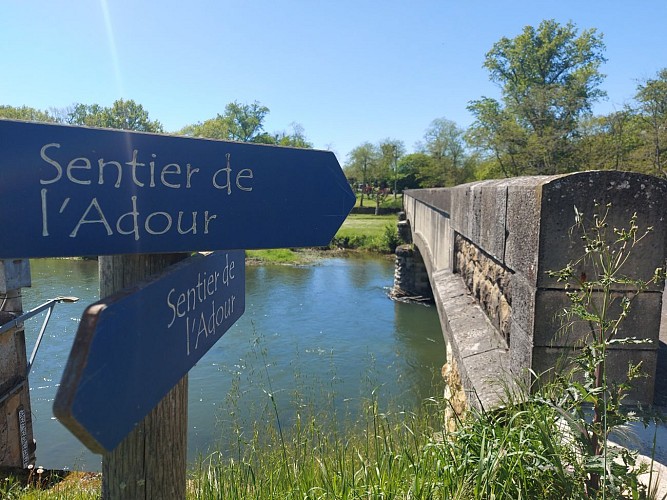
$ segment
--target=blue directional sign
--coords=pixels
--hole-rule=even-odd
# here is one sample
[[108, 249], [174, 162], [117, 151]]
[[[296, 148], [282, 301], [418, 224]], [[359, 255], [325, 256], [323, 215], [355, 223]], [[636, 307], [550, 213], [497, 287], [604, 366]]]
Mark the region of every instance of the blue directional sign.
[[230, 251], [192, 257], [174, 266], [155, 281], [115, 294], [88, 307], [83, 315], [54, 404], [54, 415], [89, 448], [96, 453], [113, 450], [121, 441], [157, 404], [232, 325], [243, 314], [245, 307], [245, 264], [243, 251]]
[[121, 131], [14, 121], [0, 119], [0, 224], [4, 229], [0, 234], [0, 259], [15, 258], [179, 252], [201, 250], [271, 248], [327, 245], [352, 208], [355, 198], [332, 152]]

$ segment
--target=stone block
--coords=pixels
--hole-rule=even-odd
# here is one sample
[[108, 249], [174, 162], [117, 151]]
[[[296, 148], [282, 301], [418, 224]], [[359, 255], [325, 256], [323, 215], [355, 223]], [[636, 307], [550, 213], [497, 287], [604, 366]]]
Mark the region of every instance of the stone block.
[[472, 215], [472, 192], [470, 183], [451, 188], [451, 226], [454, 231], [470, 239]]
[[478, 244], [484, 251], [495, 259], [500, 262], [504, 262], [505, 250], [505, 239], [506, 235], [505, 228], [506, 222], [507, 184], [507, 180], [494, 180], [480, 185], [478, 192], [475, 193], [475, 202], [479, 207], [479, 231]]
[[[628, 228], [630, 219], [636, 212], [640, 235], [650, 226], [654, 230], [645, 238], [636, 244], [620, 273], [648, 282], [657, 267], [663, 267], [665, 260], [667, 201], [667, 181], [653, 177], [635, 173], [612, 171], [589, 171], [559, 177], [543, 184], [542, 189], [539, 256], [538, 285], [542, 288], [563, 288], [563, 284], [548, 276], [547, 271], [556, 271], [564, 268], [569, 262], [577, 260], [584, 252], [581, 235], [578, 231], [571, 231], [575, 222], [575, 208], [582, 213], [588, 227], [592, 227], [594, 214], [605, 215], [606, 205], [610, 204], [607, 220], [607, 241], [615, 239], [613, 228]], [[575, 274], [592, 279], [596, 272], [588, 266], [578, 266]], [[651, 289], [660, 290], [661, 285]]]
[[522, 275], [527, 282], [533, 284], [537, 282], [540, 216], [541, 206], [541, 184], [552, 177], [538, 176], [534, 177], [521, 177], [509, 180], [507, 186], [506, 242], [505, 255], [504, 259], [505, 265], [517, 274]]
[[512, 373], [517, 380], [521, 382], [524, 386], [528, 387], [531, 379], [530, 372], [532, 365], [533, 345], [532, 338], [532, 334], [526, 331], [512, 321], [510, 329], [510, 368]]
[[490, 214], [491, 208], [486, 206], [491, 204], [490, 199], [493, 194], [494, 188], [498, 184], [504, 182], [501, 180], [487, 180], [469, 184], [470, 196], [472, 202], [468, 233], [467, 238], [478, 246], [486, 251], [482, 243], [482, 226], [486, 223], [485, 219], [491, 216]]
[[495, 349], [488, 351], [481, 351], [474, 356], [466, 358], [464, 362], [467, 375], [471, 385], [466, 390], [468, 402], [471, 406], [491, 410], [501, 405], [506, 394], [515, 390], [515, 381], [508, 369], [507, 351], [499, 349]]
[[[550, 347], [579, 345], [589, 336], [591, 325], [577, 318], [563, 318], [563, 311], [572, 305], [564, 290], [537, 290], [535, 304], [534, 346]], [[632, 300], [628, 316], [621, 322], [616, 338], [635, 337], [639, 339], [653, 341], [650, 343], [638, 345], [638, 349], [653, 349], [657, 347], [661, 321], [662, 296], [661, 292], [652, 292], [646, 291], [635, 296]], [[614, 292], [613, 297], [614, 301], [609, 308], [607, 318], [611, 321], [620, 315], [620, 299], [628, 292]], [[602, 303], [602, 297], [601, 293], [594, 293], [594, 302], [599, 310]], [[617, 345], [609, 348], [614, 349], [619, 348], [627, 350], [628, 346]]]
[[397, 223], [397, 227], [399, 238], [405, 243], [412, 243], [412, 236], [410, 222], [407, 220], [402, 220]]
[[536, 289], [533, 283], [522, 274], [518, 274], [511, 275], [511, 296], [512, 318], [512, 325], [517, 325], [524, 331], [530, 333], [531, 337], [534, 329], [535, 315], [535, 305]]
[[[630, 404], [634, 403], [649, 404], [653, 403], [657, 357], [657, 350], [627, 350], [614, 350], [608, 352], [606, 365], [607, 369], [607, 377], [610, 382], [620, 382], [626, 379], [629, 363], [636, 364], [641, 363], [642, 370], [646, 377], [636, 380], [624, 403]], [[572, 361], [576, 351], [570, 348], [556, 347], [537, 347], [533, 348], [533, 370], [539, 375], [546, 379], [550, 376], [544, 372], [550, 369], [564, 370], [572, 367]]]
[[404, 193], [405, 197], [409, 197], [436, 209], [436, 210], [448, 213], [450, 212], [451, 201], [449, 188], [431, 188], [427, 189], [416, 189], [405, 190]]

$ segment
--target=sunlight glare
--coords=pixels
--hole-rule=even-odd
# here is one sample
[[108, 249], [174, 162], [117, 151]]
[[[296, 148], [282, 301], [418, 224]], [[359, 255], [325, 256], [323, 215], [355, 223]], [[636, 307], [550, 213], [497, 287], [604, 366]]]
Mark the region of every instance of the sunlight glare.
[[113, 66], [118, 95], [123, 96], [124, 92], [120, 68], [116, 46], [111, 18], [108, 6], [107, 0], [100, 0], [100, 3], [104, 18], [107, 37], [110, 52]]

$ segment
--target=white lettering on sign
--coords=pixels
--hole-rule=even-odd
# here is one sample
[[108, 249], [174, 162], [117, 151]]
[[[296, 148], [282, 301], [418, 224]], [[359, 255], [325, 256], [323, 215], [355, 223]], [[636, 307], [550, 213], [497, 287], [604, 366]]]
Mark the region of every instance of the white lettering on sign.
[[[245, 193], [252, 192], [254, 175], [251, 168], [232, 169], [231, 154], [227, 153], [225, 167], [214, 171], [208, 180], [204, 179], [200, 168], [194, 167], [189, 163], [159, 162], [156, 154], [143, 155], [136, 148], [126, 160], [80, 156], [73, 158], [57, 158], [62, 144], [54, 142], [40, 147], [40, 158], [50, 167], [39, 183], [44, 187], [59, 183], [67, 183], [74, 188], [83, 189], [82, 186], [100, 185], [132, 193], [128, 200], [114, 199], [112, 207], [106, 206], [88, 191], [81, 191], [81, 195], [86, 202], [85, 209], [75, 210], [68, 204], [77, 193], [73, 189], [72, 196], [55, 199], [48, 187], [41, 188], [42, 237], [50, 237], [50, 224], [58, 217], [59, 227], [66, 227], [68, 237], [77, 238], [84, 234], [88, 237], [113, 236], [132, 237], [136, 242], [146, 235], [157, 236], [167, 234], [188, 235], [209, 234], [211, 223], [220, 216], [213, 210], [189, 210], [184, 207], [160, 207], [160, 210], [142, 208], [142, 200], [150, 197], [150, 188], [163, 187], [172, 190], [183, 190], [211, 188], [222, 194], [230, 195], [234, 192]], [[119, 216], [111, 217], [112, 208], [116, 209], [124, 204], [127, 210]]]
[[235, 278], [235, 262], [229, 259], [229, 254], [225, 254], [225, 265], [220, 269], [214, 269], [198, 273], [196, 281], [189, 288], [181, 289], [171, 288], [166, 297], [166, 302], [169, 312], [169, 320], [167, 324], [167, 330], [177, 325], [184, 329], [186, 353], [189, 357], [192, 351], [198, 350], [200, 341], [216, 334], [223, 322], [233, 314], [236, 298], [233, 294], [218, 302], [213, 298], [219, 290], [229, 286]]

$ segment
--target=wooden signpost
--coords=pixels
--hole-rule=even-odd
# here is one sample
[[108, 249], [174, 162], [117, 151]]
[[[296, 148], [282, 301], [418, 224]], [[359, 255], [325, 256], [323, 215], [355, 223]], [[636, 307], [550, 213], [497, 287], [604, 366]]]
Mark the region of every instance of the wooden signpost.
[[54, 404], [54, 415], [94, 453], [111, 452], [179, 381], [243, 313], [245, 308], [245, 259], [243, 250], [187, 258], [153, 281], [117, 293], [89, 306], [84, 312]]
[[93, 451], [103, 453], [103, 498], [184, 498], [185, 474], [188, 370], [244, 311], [244, 251], [228, 251], [184, 261], [149, 283], [122, 291], [184, 257], [184, 252], [260, 248], [327, 246], [355, 203], [355, 197], [332, 152], [5, 120], [0, 119], [0, 224], [13, 230], [0, 232], [0, 259], [100, 255], [101, 301], [86, 309], [54, 404], [55, 415]]

